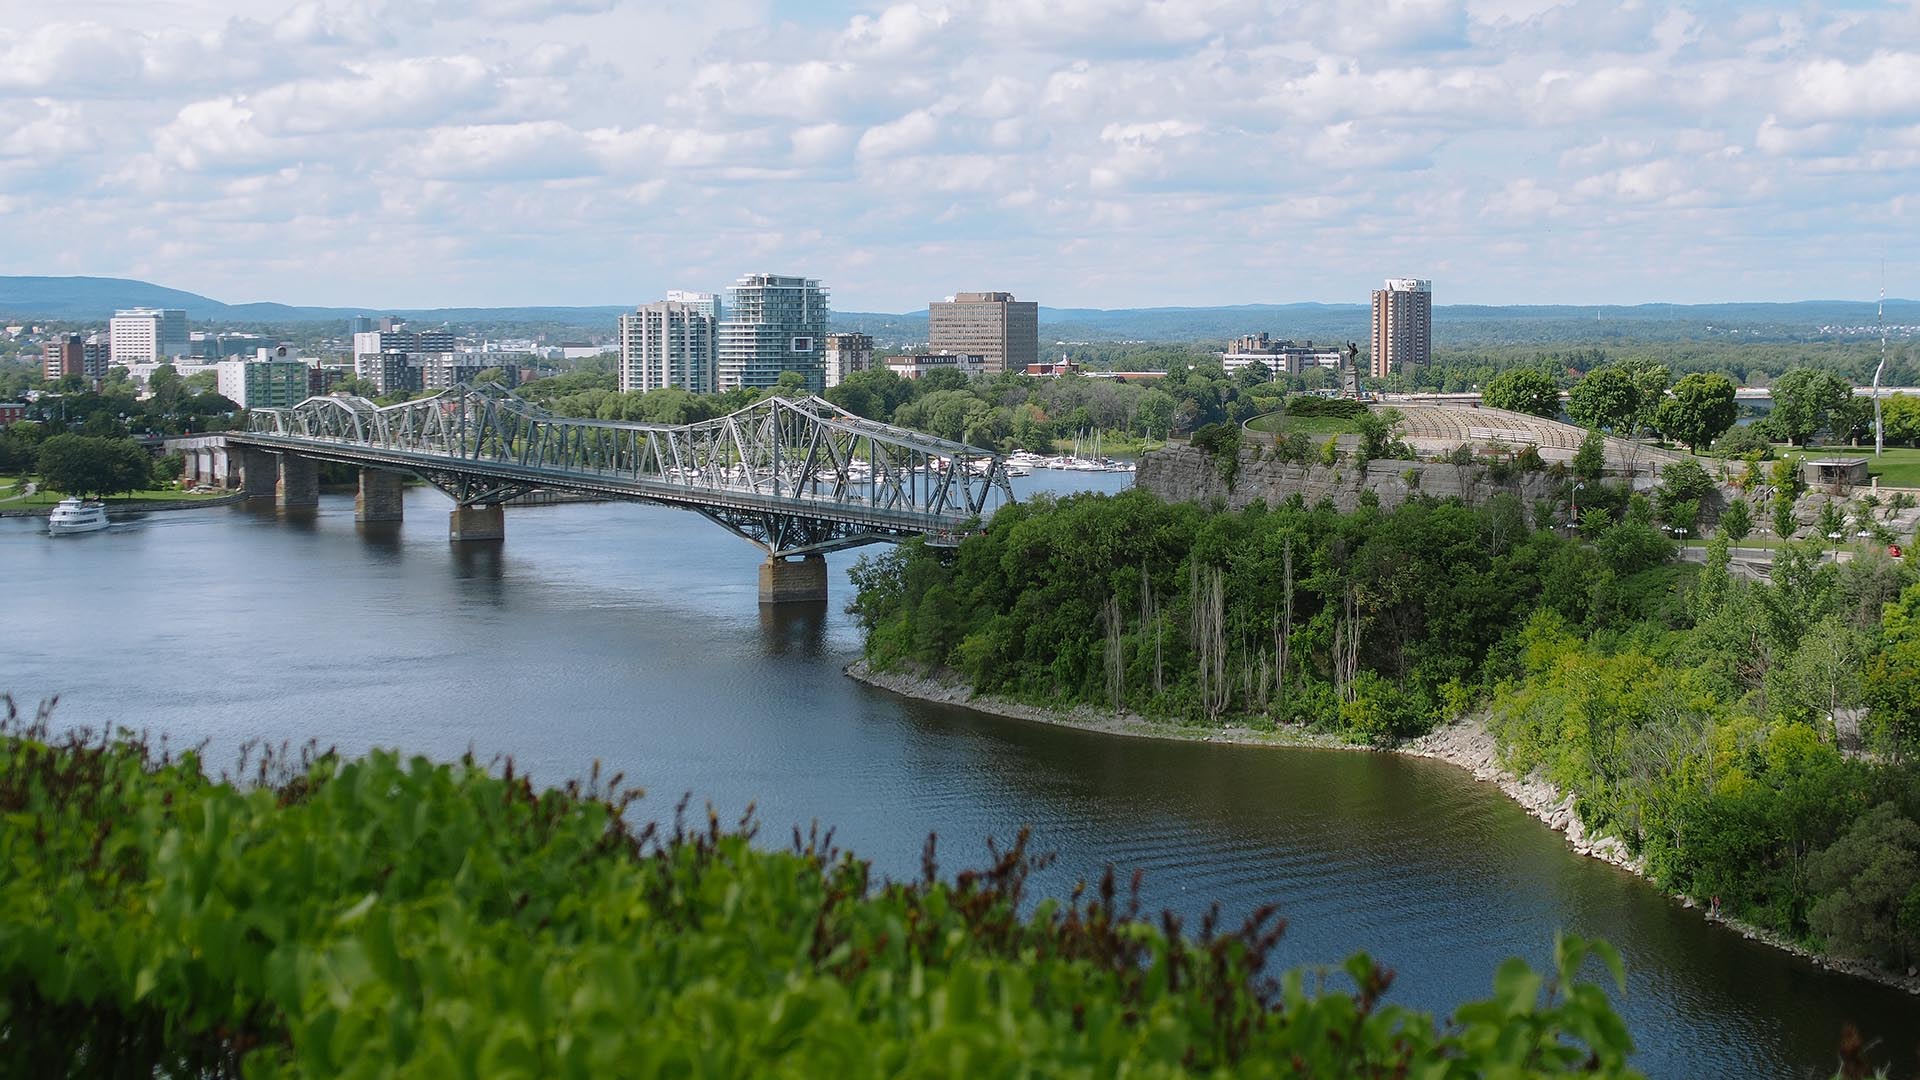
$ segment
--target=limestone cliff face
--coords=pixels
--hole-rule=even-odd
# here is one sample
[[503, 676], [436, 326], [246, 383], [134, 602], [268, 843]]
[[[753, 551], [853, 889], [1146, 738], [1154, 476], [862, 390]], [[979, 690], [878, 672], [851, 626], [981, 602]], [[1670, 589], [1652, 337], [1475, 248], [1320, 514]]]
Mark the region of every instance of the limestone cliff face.
[[1186, 445], [1171, 445], [1141, 457], [1135, 484], [1170, 502], [1222, 503], [1235, 510], [1262, 500], [1274, 507], [1299, 493], [1310, 506], [1327, 497], [1342, 511], [1357, 508], [1362, 491], [1372, 490], [1383, 508], [1398, 506], [1418, 491], [1442, 498], [1457, 497], [1472, 505], [1500, 492], [1512, 493], [1526, 505], [1557, 496], [1559, 484], [1548, 472], [1515, 472], [1505, 481], [1494, 481], [1487, 466], [1394, 460], [1376, 460], [1362, 467], [1348, 460], [1334, 466], [1306, 465], [1274, 459], [1261, 447], [1243, 447], [1239, 452], [1239, 468], [1230, 488], [1214, 462], [1203, 452]]

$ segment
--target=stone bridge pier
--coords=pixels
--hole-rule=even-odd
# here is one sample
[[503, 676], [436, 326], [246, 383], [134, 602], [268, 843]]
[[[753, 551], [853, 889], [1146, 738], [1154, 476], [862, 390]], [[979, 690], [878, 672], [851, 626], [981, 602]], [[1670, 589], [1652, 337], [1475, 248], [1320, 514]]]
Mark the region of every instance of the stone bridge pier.
[[279, 472], [279, 455], [268, 451], [249, 447], [241, 447], [238, 451], [240, 470], [240, 487], [248, 499], [263, 499], [275, 497]]
[[359, 472], [355, 503], [355, 520], [361, 523], [400, 522], [403, 518], [403, 476], [397, 473], [371, 468], [361, 468]]
[[318, 463], [315, 459], [292, 453], [284, 453], [279, 456], [275, 501], [277, 509], [316, 509], [319, 503], [319, 476]]
[[489, 541], [504, 541], [504, 505], [500, 503], [457, 504], [450, 512], [449, 539], [454, 542]]
[[811, 554], [792, 559], [770, 554], [759, 570], [759, 600], [760, 604], [811, 603], [824, 602], [828, 597], [828, 577], [825, 558], [820, 554]]

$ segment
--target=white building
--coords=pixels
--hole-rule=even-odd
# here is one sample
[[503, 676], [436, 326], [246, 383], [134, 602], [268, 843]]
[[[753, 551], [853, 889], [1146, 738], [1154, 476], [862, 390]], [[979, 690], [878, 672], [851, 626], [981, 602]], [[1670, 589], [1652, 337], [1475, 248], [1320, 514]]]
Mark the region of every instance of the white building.
[[109, 335], [112, 364], [131, 365], [189, 356], [191, 345], [185, 311], [181, 309], [134, 308], [119, 310], [109, 322]]
[[741, 276], [728, 290], [727, 317], [719, 323], [718, 389], [775, 387], [782, 372], [795, 371], [804, 377], [806, 388], [816, 393], [825, 389], [823, 356], [828, 312], [828, 293], [818, 280], [761, 273]]
[[930, 372], [938, 370], [949, 370], [958, 371], [969, 378], [987, 373], [989, 360], [985, 355], [943, 352], [890, 356], [883, 361], [888, 369], [904, 378], [917, 379]]
[[676, 289], [667, 291], [665, 299], [670, 302], [688, 304], [701, 313], [712, 317], [717, 321], [723, 318], [723, 304], [716, 293]]
[[1222, 367], [1229, 375], [1257, 361], [1265, 365], [1274, 374], [1297, 374], [1314, 366], [1338, 371], [1343, 358], [1343, 349], [1337, 345], [1316, 345], [1313, 341], [1270, 340], [1266, 332], [1237, 338], [1221, 356]]
[[697, 393], [713, 392], [717, 383], [717, 321], [711, 312], [684, 301], [671, 299], [638, 307], [634, 312], [619, 317], [620, 345], [619, 388], [622, 393], [676, 387]]

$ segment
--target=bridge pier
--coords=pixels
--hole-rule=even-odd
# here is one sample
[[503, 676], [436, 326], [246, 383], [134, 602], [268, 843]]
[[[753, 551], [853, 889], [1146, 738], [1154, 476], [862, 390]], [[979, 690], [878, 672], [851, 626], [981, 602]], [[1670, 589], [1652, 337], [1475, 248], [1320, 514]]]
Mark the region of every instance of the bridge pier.
[[824, 602], [828, 596], [828, 578], [824, 556], [819, 554], [807, 555], [795, 560], [770, 554], [759, 570], [759, 600], [761, 604], [808, 603]]
[[499, 541], [504, 539], [504, 507], [501, 503], [456, 505], [450, 513], [450, 542], [474, 541]]
[[287, 452], [280, 456], [278, 479], [275, 496], [277, 509], [306, 509], [317, 508], [319, 500], [318, 461]]
[[363, 523], [403, 521], [403, 478], [398, 474], [377, 469], [363, 468], [359, 472], [355, 506], [355, 520]]
[[243, 446], [240, 450], [241, 479], [240, 486], [247, 499], [266, 499], [275, 497], [278, 477], [278, 455], [262, 450]]

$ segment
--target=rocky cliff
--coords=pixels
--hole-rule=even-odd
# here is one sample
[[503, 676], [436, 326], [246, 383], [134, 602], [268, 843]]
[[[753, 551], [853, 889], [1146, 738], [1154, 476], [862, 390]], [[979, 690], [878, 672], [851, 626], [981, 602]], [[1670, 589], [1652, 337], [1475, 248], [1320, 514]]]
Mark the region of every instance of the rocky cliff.
[[1227, 482], [1214, 458], [1187, 445], [1171, 445], [1141, 457], [1135, 484], [1171, 502], [1223, 503], [1234, 510], [1262, 500], [1275, 507], [1297, 493], [1310, 505], [1328, 497], [1342, 511], [1357, 507], [1362, 491], [1372, 491], [1383, 508], [1398, 506], [1416, 492], [1477, 504], [1502, 491], [1518, 496], [1524, 505], [1559, 497], [1560, 482], [1550, 472], [1514, 470], [1500, 480], [1489, 466], [1383, 459], [1359, 465], [1349, 459], [1333, 466], [1279, 461], [1261, 447], [1242, 447], [1231, 485]]

